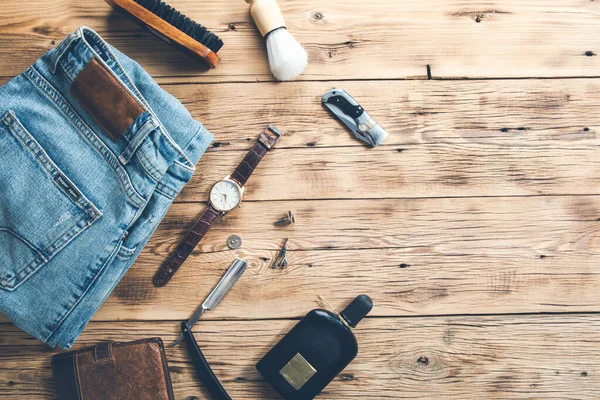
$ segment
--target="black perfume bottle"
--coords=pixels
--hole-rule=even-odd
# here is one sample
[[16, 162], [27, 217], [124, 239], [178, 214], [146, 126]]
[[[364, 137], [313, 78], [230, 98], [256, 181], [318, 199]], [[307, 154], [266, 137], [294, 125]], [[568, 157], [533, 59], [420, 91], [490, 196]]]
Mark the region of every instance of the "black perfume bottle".
[[256, 364], [256, 368], [283, 398], [289, 400], [301, 400], [312, 399], [316, 396], [356, 357], [358, 349], [357, 342], [352, 330], [372, 308], [372, 300], [364, 294], [357, 297], [338, 315], [322, 309], [316, 309], [311, 311]]

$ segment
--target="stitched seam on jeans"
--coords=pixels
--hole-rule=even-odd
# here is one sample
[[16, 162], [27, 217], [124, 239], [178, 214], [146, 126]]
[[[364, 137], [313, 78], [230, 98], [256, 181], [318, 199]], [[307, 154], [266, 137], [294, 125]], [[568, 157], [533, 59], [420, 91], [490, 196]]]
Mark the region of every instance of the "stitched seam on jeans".
[[[194, 168], [195, 166], [180, 147], [173, 139], [170, 135], [146, 100], [142, 95], [125, 70], [122, 66], [118, 59], [108, 47], [102, 38], [97, 33], [90, 29], [82, 28], [81, 41], [95, 57], [96, 56], [103, 65], [109, 70], [111, 74], [117, 75], [107, 64], [104, 58], [96, 50], [88, 40], [83, 30], [86, 30], [93, 38], [93, 44], [102, 48], [106, 54], [119, 70], [124, 79], [127, 80], [127, 83], [120, 82], [127, 90], [135, 94], [134, 98], [143, 105], [143, 108], [152, 115], [158, 124], [158, 128], [161, 134], [169, 143], [174, 150], [188, 163], [190, 167]], [[116, 76], [115, 79], [120, 80], [120, 76]]]
[[173, 160], [175, 161], [173, 162], [181, 167], [193, 172], [195, 172], [196, 169], [195, 166], [190, 167], [190, 165], [188, 165], [184, 164], [177, 160]]
[[31, 67], [26, 70], [26, 75], [46, 96], [51, 101], [58, 106], [59, 109], [90, 144], [108, 163], [114, 171], [126, 195], [136, 207], [140, 207], [144, 205], [146, 200], [135, 190], [127, 172], [122, 166], [114, 154], [96, 135], [93, 131], [73, 109], [57, 90], [47, 81], [39, 73], [35, 68]]
[[156, 185], [155, 191], [161, 194], [171, 200], [172, 200], [176, 197], [177, 193], [175, 191], [171, 192], [174, 194], [167, 193], [167, 191], [173, 191], [169, 187], [161, 183], [160, 183]]
[[76, 237], [78, 236], [90, 226], [91, 226], [93, 221], [88, 221], [82, 227], [80, 222], [51, 243], [45, 250], [47, 254], [46, 256], [47, 260], [44, 262], [37, 265], [31, 265], [21, 270], [15, 277], [19, 279], [19, 283], [22, 283], [30, 274], [49, 261], [69, 243]]
[[[159, 123], [159, 129], [161, 133], [177, 153], [188, 162], [190, 166], [194, 166], [191, 161], [179, 146], [172, 138], [166, 129], [162, 124], [150, 106], [141, 94], [117, 58], [107, 46], [103, 40], [94, 32], [90, 30], [89, 33], [95, 38], [94, 43], [103, 49], [115, 64], [123, 76], [127, 81], [128, 84], [123, 85], [129, 90], [135, 93], [139, 101], [142, 102], [146, 109]], [[83, 42], [93, 54], [97, 55], [99, 58], [112, 73], [114, 73], [111, 68], [106, 65], [106, 62], [103, 57], [99, 54], [97, 52], [88, 41], [85, 36], [85, 34], [82, 34], [82, 40]]]
[[174, 140], [163, 125], [161, 124], [160, 123], [159, 128], [163, 137], [168, 141], [172, 148], [173, 149], [188, 163], [189, 163], [189, 166], [194, 166], [190, 159], [187, 156], [180, 147]]
[[[214, 137], [211, 133], [207, 131], [205, 127], [199, 122], [200, 126], [196, 132], [188, 141], [185, 145], [181, 147], [182, 150], [185, 154], [185, 151], [192, 142], [195, 145], [204, 145], [206, 142], [204, 153], [206, 149], [212, 141]], [[196, 167], [190, 160], [191, 167], [195, 173]], [[199, 141], [198, 136], [203, 136]]]
[[[94, 44], [102, 48], [119, 69], [124, 78], [128, 81], [126, 85], [128, 90], [134, 92], [141, 102], [147, 107], [144, 108], [150, 109], [150, 107], [133, 82], [125, 71], [116, 57], [108, 47], [104, 41], [97, 33], [90, 29], [85, 29], [94, 39]], [[84, 33], [82, 33], [81, 37], [83, 42], [93, 54], [97, 56], [105, 64], [107, 63], [102, 56], [93, 47], [89, 42]], [[113, 73], [115, 72], [107, 65], [104, 65]]]
[[58, 65], [69, 78], [72, 83], [75, 80], [76, 76], [73, 68], [70, 64], [65, 61], [64, 54], [58, 62]]
[[117, 257], [124, 261], [129, 259], [134, 255], [136, 250], [137, 250], [137, 247], [132, 249], [124, 246], [122, 243], [121, 245], [116, 257]]
[[[22, 272], [27, 270], [29, 272], [45, 264], [48, 260], [43, 253], [34, 246], [28, 241], [12, 230], [7, 228], [0, 228], [0, 231], [8, 232], [13, 235], [27, 246], [38, 255], [29, 264], [25, 266], [13, 276], [8, 276], [0, 277], [0, 286], [9, 289], [13, 289], [17, 287], [19, 283], [19, 277]], [[17, 284], [10, 284], [16, 280], [17, 280]]]
[[[153, 131], [157, 128], [157, 124], [149, 113], [146, 111], [137, 118], [139, 119], [143, 118], [147, 115], [149, 115], [148, 119], [143, 124], [141, 127], [139, 127], [133, 136], [130, 140], [126, 148], [123, 152], [119, 157], [119, 159], [123, 164], [127, 164], [143, 143]], [[130, 129], [126, 130], [130, 132]]]
[[[152, 109], [141, 94], [117, 58], [96, 33], [90, 30], [89, 33], [93, 35], [94, 39], [94, 44], [99, 45], [108, 55], [115, 64], [123, 76], [127, 81], [128, 85], [122, 83], [128, 91], [134, 92], [139, 101], [143, 103], [144, 107], [159, 123], [159, 130], [175, 151], [192, 166], [194, 165], [191, 161], [179, 146], [173, 139], [157, 117]], [[112, 69], [107, 65], [105, 59], [91, 46], [83, 33], [82, 40], [91, 52], [99, 58], [105, 66], [109, 69], [111, 73], [116, 75]]]
[[[16, 139], [20, 142], [36, 161], [52, 178], [61, 191], [71, 198], [71, 201], [75, 204], [94, 220], [100, 217], [102, 214], [95, 206], [67, 176], [60, 169], [49, 156], [33, 136], [22, 124], [11, 109], [5, 115], [3, 119], [3, 123]], [[73, 199], [70, 194], [62, 187], [56, 181], [57, 176], [65, 180], [78, 197], [78, 200]]]
[[101, 266], [93, 275], [88, 284], [86, 288], [77, 298], [71, 305], [59, 321], [58, 323], [54, 324], [57, 327], [45, 338], [44, 338], [43, 342], [48, 343], [53, 335], [57, 332], [68, 317], [79, 304], [89, 291], [97, 282], [98, 277], [102, 274], [115, 257], [118, 251], [118, 244], [108, 256], [104, 261]]
[[45, 260], [44, 261], [45, 263], [47, 260], [40, 250], [26, 239], [11, 229], [6, 227], [0, 227], [0, 231], [3, 231], [8, 232], [16, 237], [27, 246]]
[[61, 60], [70, 49], [74, 45], [76, 45], [76, 41], [80, 38], [80, 34], [79, 30], [77, 30], [71, 34], [64, 39], [55, 49], [49, 61], [49, 69], [52, 74], [56, 74], [56, 69], [60, 60]]
[[[203, 148], [205, 153], [206, 148], [211, 141], [212, 134], [209, 132], [201, 125], [198, 130], [186, 144], [182, 148], [184, 152], [193, 142], [194, 147]], [[182, 189], [176, 189], [165, 183], [165, 177], [169, 177], [168, 171], [159, 182], [156, 187], [160, 193], [170, 199], [173, 200]], [[174, 164], [188, 170], [193, 174], [196, 170], [196, 166], [190, 167], [183, 164], [177, 160], [174, 160]], [[185, 183], [189, 182], [188, 178]]]
[[[35, 259], [31, 263], [20, 270], [14, 277], [9, 280], [4, 278], [0, 281], [0, 285], [11, 289], [15, 289], [22, 283], [26, 281], [28, 277], [38, 270], [48, 262], [76, 237], [83, 233], [90, 225], [91, 227], [93, 221], [86, 221], [84, 225], [83, 222], [79, 222], [69, 230], [55, 239], [45, 250], [46, 254], [43, 260]], [[15, 283], [11, 285], [10, 282], [16, 279]]]
[[[71, 201], [87, 215], [87, 218], [77, 220], [71, 228], [54, 239], [42, 249], [39, 250], [42, 255], [42, 260], [36, 258], [26, 266], [22, 268], [11, 279], [3, 278], [0, 281], [0, 285], [6, 288], [14, 289], [24, 282], [30, 276], [50, 260], [63, 248], [86, 229], [94, 223], [102, 214], [73, 184], [73, 188], [78, 191], [80, 197], [80, 201]], [[51, 160], [41, 147], [20, 123], [16, 117], [9, 110], [1, 121], [12, 134], [14, 138], [24, 146], [24, 150], [29, 152], [35, 159], [41, 168], [45, 169], [48, 174], [52, 176], [57, 174], [65, 178], [66, 177]]]
[[148, 175], [156, 182], [160, 181], [162, 177], [162, 174], [157, 170], [144, 153], [143, 151], [139, 151], [141, 152], [136, 152], [135, 154], [140, 162], [140, 163]]

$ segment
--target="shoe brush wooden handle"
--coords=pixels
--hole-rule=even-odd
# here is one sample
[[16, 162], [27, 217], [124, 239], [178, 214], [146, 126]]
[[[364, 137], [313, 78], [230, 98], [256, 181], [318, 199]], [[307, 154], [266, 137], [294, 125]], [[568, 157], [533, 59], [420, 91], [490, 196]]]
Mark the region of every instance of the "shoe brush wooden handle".
[[[115, 9], [125, 13], [142, 25], [159, 38], [183, 51], [196, 59], [202, 60], [207, 63], [210, 68], [214, 68], [220, 63], [220, 58], [215, 52], [205, 45], [182, 31], [181, 29], [173, 25], [151, 11], [147, 8], [137, 3], [136, 0], [105, 0], [109, 5]], [[216, 36], [207, 30], [209, 37]], [[170, 8], [171, 12], [176, 12], [175, 8]], [[185, 21], [181, 17], [179, 21]], [[194, 24], [198, 24], [194, 21], [190, 20]], [[204, 31], [206, 29], [200, 26]]]
[[245, 0], [250, 6], [251, 15], [256, 25], [263, 37], [274, 30], [282, 27], [286, 27], [285, 21], [276, 0]]

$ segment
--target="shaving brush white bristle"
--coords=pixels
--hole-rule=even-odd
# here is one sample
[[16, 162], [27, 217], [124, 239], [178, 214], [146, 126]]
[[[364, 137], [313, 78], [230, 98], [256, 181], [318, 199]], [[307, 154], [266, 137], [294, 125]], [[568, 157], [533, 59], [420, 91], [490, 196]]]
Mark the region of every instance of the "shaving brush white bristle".
[[281, 27], [269, 33], [266, 38], [266, 44], [270, 69], [275, 78], [280, 81], [288, 81], [294, 79], [303, 72], [307, 65], [308, 61], [308, 55], [306, 51], [296, 39], [289, 33], [285, 27]]
[[250, 6], [251, 15], [254, 21], [261, 34], [266, 37], [266, 43], [270, 68], [275, 78], [281, 81], [285, 81], [292, 80], [304, 71], [308, 61], [308, 56], [306, 51], [292, 36], [286, 29], [286, 25], [283, 16], [279, 7], [275, 0], [245, 0]]

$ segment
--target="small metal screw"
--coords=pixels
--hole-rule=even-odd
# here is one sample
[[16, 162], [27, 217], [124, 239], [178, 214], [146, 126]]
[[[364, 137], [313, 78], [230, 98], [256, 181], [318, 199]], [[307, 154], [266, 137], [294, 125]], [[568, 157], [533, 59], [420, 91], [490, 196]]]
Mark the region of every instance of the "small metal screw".
[[284, 226], [292, 224], [296, 223], [295, 222], [295, 218], [291, 211], [287, 211], [289, 212], [283, 217], [274, 222], [275, 227], [276, 226]]
[[228, 237], [227, 242], [228, 247], [233, 250], [238, 249], [241, 247], [242, 241], [240, 236], [233, 234]]
[[287, 253], [287, 245], [288, 239], [287, 237], [284, 241], [283, 245], [271, 265], [271, 268], [280, 268], [280, 269], [284, 268], [288, 266]]

